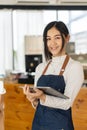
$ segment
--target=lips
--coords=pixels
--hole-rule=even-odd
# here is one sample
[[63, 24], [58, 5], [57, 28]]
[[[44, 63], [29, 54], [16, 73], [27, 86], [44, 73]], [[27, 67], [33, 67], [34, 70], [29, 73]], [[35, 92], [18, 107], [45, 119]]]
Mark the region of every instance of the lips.
[[50, 49], [54, 51], [58, 49], [60, 47], [58, 46], [56, 47], [50, 47]]

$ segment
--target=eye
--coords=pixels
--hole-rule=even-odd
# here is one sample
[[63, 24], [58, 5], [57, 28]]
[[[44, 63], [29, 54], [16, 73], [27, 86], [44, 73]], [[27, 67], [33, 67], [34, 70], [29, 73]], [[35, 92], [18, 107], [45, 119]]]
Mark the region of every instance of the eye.
[[47, 37], [46, 40], [49, 41], [52, 39], [49, 37]]
[[57, 36], [56, 35], [55, 40], [60, 39], [61, 39], [61, 36]]

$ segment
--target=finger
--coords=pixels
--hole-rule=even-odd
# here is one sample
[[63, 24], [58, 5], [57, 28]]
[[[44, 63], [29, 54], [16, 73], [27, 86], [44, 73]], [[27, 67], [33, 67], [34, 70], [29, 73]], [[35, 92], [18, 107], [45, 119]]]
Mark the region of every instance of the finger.
[[27, 94], [29, 86], [27, 85], [26, 84], [23, 88], [24, 95], [25, 94]]
[[32, 102], [36, 99], [31, 97], [32, 96], [26, 96], [27, 99], [31, 102]]

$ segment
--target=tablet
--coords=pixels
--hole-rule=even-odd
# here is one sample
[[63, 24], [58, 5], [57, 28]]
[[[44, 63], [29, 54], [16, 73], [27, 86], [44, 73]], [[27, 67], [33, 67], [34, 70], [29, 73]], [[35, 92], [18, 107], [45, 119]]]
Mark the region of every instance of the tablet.
[[43, 87], [37, 86], [37, 88], [42, 90], [43, 92], [44, 90], [44, 93], [54, 96], [65, 99], [69, 99], [69, 97], [54, 89], [50, 87]]

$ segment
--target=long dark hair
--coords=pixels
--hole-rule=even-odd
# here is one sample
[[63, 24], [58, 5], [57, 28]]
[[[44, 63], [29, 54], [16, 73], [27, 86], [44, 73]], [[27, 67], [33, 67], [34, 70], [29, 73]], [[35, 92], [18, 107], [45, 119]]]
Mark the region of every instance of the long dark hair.
[[67, 37], [69, 34], [68, 28], [66, 26], [62, 21], [53, 21], [49, 23], [45, 28], [43, 34], [44, 48], [44, 52], [46, 61], [47, 61], [52, 58], [52, 55], [49, 51], [47, 45], [47, 38], [46, 40], [48, 30], [49, 30], [53, 27], [54, 27], [59, 31], [62, 38], [62, 46], [61, 51], [63, 48], [65, 43], [64, 36]]

